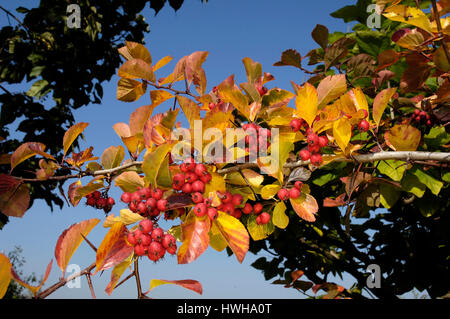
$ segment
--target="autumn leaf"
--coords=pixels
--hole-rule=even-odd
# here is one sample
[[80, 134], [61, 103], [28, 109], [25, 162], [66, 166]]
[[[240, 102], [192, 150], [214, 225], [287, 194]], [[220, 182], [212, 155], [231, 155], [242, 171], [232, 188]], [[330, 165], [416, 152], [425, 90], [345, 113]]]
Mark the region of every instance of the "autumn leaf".
[[247, 80], [249, 84], [253, 84], [259, 82], [257, 81], [261, 81], [262, 75], [262, 67], [260, 63], [256, 62], [255, 62], [250, 58], [247, 57], [242, 60], [244, 64], [247, 76]]
[[64, 278], [65, 270], [72, 256], [79, 246], [84, 239], [83, 236], [86, 237], [90, 232], [101, 220], [94, 218], [92, 219], [86, 220], [76, 224], [71, 225], [70, 227], [63, 231], [59, 237], [55, 247], [55, 255], [56, 261], [63, 273]]
[[147, 181], [155, 187], [157, 187], [157, 178], [162, 164], [165, 158], [172, 148], [173, 144], [162, 144], [156, 148], [153, 152], [149, 153], [144, 156], [144, 160], [142, 165], [142, 169], [145, 174]]
[[188, 279], [182, 280], [172, 280], [156, 279], [152, 279], [150, 285], [150, 291], [155, 288], [161, 285], [170, 284], [174, 284], [193, 291], [201, 295], [203, 291], [201, 283], [195, 280]]
[[398, 124], [393, 127], [388, 131], [384, 135], [386, 143], [389, 147], [395, 151], [415, 151], [418, 147], [420, 143], [421, 139], [421, 132], [416, 128], [412, 126], [404, 124]]
[[404, 5], [396, 5], [386, 8], [383, 15], [387, 18], [393, 21], [397, 21], [416, 26], [432, 34], [432, 29], [430, 21], [426, 15], [421, 9], [413, 7], [409, 7]]
[[105, 292], [110, 296], [118, 283], [120, 278], [127, 268], [132, 264], [133, 260], [134, 254], [130, 254], [128, 257], [119, 264], [114, 267], [111, 273], [111, 279], [108, 285], [105, 290]]
[[285, 212], [287, 208], [283, 201], [279, 201], [275, 206], [273, 213], [272, 221], [275, 226], [282, 229], [286, 228], [289, 222], [289, 218], [286, 214]]
[[[109, 263], [114, 264], [114, 262], [121, 258], [115, 258], [115, 253], [119, 252], [119, 256], [126, 248], [123, 247], [127, 246], [128, 249], [133, 248], [127, 244], [125, 240], [125, 234], [127, 230], [125, 226], [122, 222], [116, 222], [110, 229], [104, 238], [97, 250], [96, 259], [96, 271], [95, 273], [105, 268]], [[118, 262], [120, 262], [124, 260], [127, 256]]]
[[118, 74], [119, 77], [130, 79], [143, 79], [151, 82], [155, 82], [155, 77], [152, 69], [150, 65], [143, 60], [139, 59], [133, 59], [127, 61], [119, 67]]
[[195, 127], [194, 126], [194, 121], [199, 120], [201, 120], [200, 113], [200, 109], [196, 103], [190, 99], [183, 96], [178, 95], [177, 97], [177, 101], [178, 101], [184, 113], [190, 124], [191, 128]]
[[275, 63], [274, 66], [293, 66], [299, 68], [301, 68], [301, 63], [302, 59], [301, 55], [297, 51], [293, 49], [290, 49], [283, 52], [280, 61]]
[[247, 220], [247, 228], [248, 232], [253, 240], [256, 241], [265, 239], [275, 231], [275, 228], [272, 220], [265, 224], [259, 224], [255, 221], [257, 216], [255, 214], [251, 214]]
[[377, 125], [378, 126], [381, 120], [383, 114], [390, 100], [396, 92], [397, 88], [389, 88], [384, 90], [377, 94], [374, 101], [373, 106], [373, 119]]
[[183, 243], [178, 250], [177, 255], [179, 264], [186, 264], [191, 262], [198, 258], [207, 248], [209, 244], [209, 238], [210, 222], [208, 216], [198, 217], [191, 211], [186, 218], [181, 227]]
[[110, 169], [115, 167], [120, 166], [121, 163], [125, 156], [125, 151], [123, 147], [119, 145], [120, 146], [111, 146], [104, 151], [101, 158], [101, 163], [105, 170], [106, 169]]
[[239, 220], [223, 212], [219, 211], [218, 218], [213, 221], [224, 238], [240, 263], [242, 262], [249, 248], [249, 236], [246, 229]]
[[141, 188], [145, 186], [143, 179], [140, 175], [133, 171], [128, 171], [121, 173], [115, 180], [115, 185], [120, 187], [123, 192], [132, 192], [136, 191], [138, 187], [142, 187]]
[[346, 78], [345, 74], [340, 74], [338, 75], [328, 76], [321, 81], [317, 89], [318, 99], [318, 108], [321, 109], [326, 105], [334, 100], [343, 94], [347, 91], [347, 87]]
[[80, 135], [89, 124], [90, 123], [80, 122], [70, 127], [65, 133], [63, 138], [63, 142], [64, 156], [63, 156], [64, 158], [68, 150], [77, 137]]
[[49, 158], [55, 160], [54, 157], [44, 152], [44, 151], [46, 147], [44, 144], [40, 143], [31, 142], [27, 142], [19, 146], [14, 152], [11, 156], [10, 160], [11, 162], [11, 171], [19, 164], [29, 158], [38, 154], [47, 158]]
[[[143, 129], [145, 125], [145, 124], [151, 115], [156, 106], [154, 103], [151, 105], [145, 105], [138, 108], [133, 112], [131, 113], [129, 121], [129, 128], [130, 132], [128, 136], [124, 136], [124, 137], [133, 136], [143, 133]], [[151, 91], [152, 94], [155, 91]]]
[[30, 192], [28, 184], [18, 184], [13, 185], [7, 190], [3, 190], [0, 194], [0, 211], [7, 216], [18, 217], [22, 217], [28, 209], [30, 202]]
[[310, 222], [314, 222], [316, 219], [315, 214], [317, 214], [318, 210], [318, 206], [317, 202], [313, 196], [308, 194], [301, 194], [301, 196], [296, 199], [290, 199], [290, 202], [294, 210], [300, 218], [301, 218], [306, 221]]
[[12, 277], [11, 271], [12, 267], [10, 260], [4, 254], [0, 253], [0, 299], [3, 298], [6, 293]]
[[125, 59], [129, 60], [136, 59], [140, 59], [144, 61], [146, 63], [150, 65], [152, 62], [151, 54], [145, 46], [139, 43], [131, 41], [125, 41], [126, 45], [118, 49], [118, 51]]
[[120, 216], [115, 217], [114, 214], [109, 214], [106, 218], [103, 224], [103, 227], [107, 228], [112, 226], [116, 223], [118, 222], [122, 222], [123, 224], [128, 225], [133, 224], [140, 221], [144, 219], [144, 217], [139, 214], [135, 213], [128, 209], [121, 209], [120, 212]]
[[126, 102], [133, 102], [137, 100], [146, 92], [147, 84], [140, 81], [135, 80], [126, 78], [120, 78], [118, 82], [116, 98], [121, 101]]
[[345, 152], [347, 146], [350, 141], [352, 128], [351, 124], [349, 120], [345, 118], [340, 118], [340, 119], [334, 122], [333, 125], [333, 135], [336, 141], [336, 142], [341, 149], [341, 150]]
[[24, 287], [28, 289], [32, 292], [34, 296], [36, 296], [39, 290], [40, 290], [47, 280], [51, 271], [52, 265], [53, 260], [51, 260], [46, 269], [43, 280], [41, 282], [38, 286], [34, 286], [30, 285], [22, 280], [18, 275], [12, 267], [11, 272], [11, 274], [13, 279], [19, 284]]
[[250, 118], [250, 110], [248, 104], [248, 100], [246, 96], [235, 86], [234, 75], [231, 75], [220, 84], [219, 84], [217, 88], [219, 93], [222, 98], [223, 102], [228, 103], [232, 103], [235, 108], [248, 119]]
[[297, 95], [295, 102], [297, 111], [296, 112], [298, 116], [302, 118], [311, 126], [317, 114], [318, 108], [318, 93], [315, 88], [315, 87], [308, 83], [304, 83], [306, 84], [298, 90]]

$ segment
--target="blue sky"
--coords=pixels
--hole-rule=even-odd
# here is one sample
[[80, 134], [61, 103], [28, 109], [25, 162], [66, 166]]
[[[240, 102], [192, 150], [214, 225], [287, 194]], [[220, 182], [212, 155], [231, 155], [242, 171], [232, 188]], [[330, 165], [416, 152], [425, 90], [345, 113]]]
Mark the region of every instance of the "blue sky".
[[[332, 17], [328, 14], [355, 1], [244, 0], [210, 0], [206, 6], [195, 0], [188, 0], [177, 13], [167, 6], [156, 17], [153, 10], [146, 9], [143, 13], [152, 31], [144, 38], [155, 62], [166, 55], [174, 56], [174, 60], [156, 75], [161, 76], [169, 74], [178, 59], [195, 51], [210, 51], [204, 66], [208, 81], [208, 91], [231, 74], [235, 74], [238, 83], [246, 81], [242, 58], [249, 57], [263, 65], [263, 71], [269, 72], [275, 76], [275, 81], [269, 83], [269, 88], [276, 86], [291, 89], [290, 80], [300, 84], [306, 79], [303, 73], [288, 67], [273, 67], [273, 63], [279, 60], [282, 51], [291, 48], [297, 49], [303, 55], [317, 46], [312, 40], [310, 34], [316, 24], [326, 25], [330, 31], [348, 31], [350, 26]], [[177, 265], [176, 257], [168, 256], [164, 261], [154, 264], [146, 260], [141, 263], [141, 279], [143, 287], [149, 289], [150, 279], [196, 279], [202, 283], [204, 292], [202, 296], [179, 287], [169, 285], [156, 288], [150, 296], [159, 298], [303, 298], [297, 291], [267, 282], [260, 271], [250, 267], [251, 263], [262, 255], [255, 256], [249, 252], [242, 265], [238, 263], [234, 256], [228, 257], [226, 253], [218, 253], [210, 248], [200, 258], [188, 265]], [[60, 233], [70, 225], [94, 217], [103, 219], [103, 213], [82, 204], [75, 208], [67, 207], [51, 212], [44, 202], [38, 201], [22, 219], [11, 218], [10, 222], [0, 233], [0, 251], [8, 252], [16, 245], [22, 246], [27, 263], [24, 268], [24, 274], [34, 272], [39, 275], [43, 273], [47, 264], [54, 256], [54, 247]], [[132, 111], [139, 106], [151, 103], [148, 94], [135, 103], [124, 103], [115, 99], [118, 77], [114, 76], [110, 82], [103, 84], [104, 96], [102, 103], [82, 108], [74, 112], [76, 121], [90, 123], [85, 132], [86, 141], [81, 142], [81, 147], [94, 146], [94, 154], [101, 156], [102, 150], [110, 146], [123, 144], [111, 127], [118, 122], [127, 122]], [[50, 298], [90, 298], [87, 282], [82, 278], [80, 289], [61, 288]], [[83, 243], [70, 261], [84, 268], [95, 259], [95, 253]], [[112, 293], [112, 298], [136, 298], [135, 282], [131, 280]], [[95, 291], [98, 298], [107, 298], [104, 290], [110, 278], [110, 271], [105, 271], [102, 276], [93, 277]], [[98, 246], [107, 230], [99, 224], [87, 237]], [[34, 5], [38, 1], [21, 1], [2, 4], [10, 10], [20, 5], [25, 7]], [[61, 273], [54, 260], [53, 270], [46, 286], [57, 281]], [[111, 193], [119, 203], [120, 190], [115, 188]], [[113, 211], [116, 215], [124, 206], [118, 203]], [[153, 113], [162, 112], [169, 105], [161, 105]], [[1, 26], [8, 22], [2, 13], [0, 18]], [[352, 281], [346, 278], [345, 284], [348, 288]]]

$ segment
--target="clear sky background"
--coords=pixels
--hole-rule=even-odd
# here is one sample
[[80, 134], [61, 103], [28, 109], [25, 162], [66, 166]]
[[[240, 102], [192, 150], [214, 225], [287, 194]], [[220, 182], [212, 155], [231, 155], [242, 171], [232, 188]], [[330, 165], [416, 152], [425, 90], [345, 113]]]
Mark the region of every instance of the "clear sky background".
[[[166, 55], [174, 56], [174, 61], [157, 73], [158, 77], [169, 74], [178, 59], [195, 51], [210, 51], [204, 66], [208, 81], [208, 91], [231, 74], [235, 74], [237, 83], [246, 82], [242, 58], [249, 57], [263, 65], [263, 71], [269, 72], [275, 76], [275, 81], [268, 83], [269, 89], [275, 86], [291, 90], [290, 80], [301, 84], [306, 78], [303, 73], [293, 68], [272, 66], [280, 59], [282, 51], [292, 48], [296, 49], [303, 55], [317, 47], [310, 35], [316, 24], [326, 25], [330, 31], [348, 31], [351, 26], [328, 15], [334, 11], [355, 1], [322, 0], [318, 1], [281, 0], [211, 0], [205, 5], [196, 0], [185, 0], [185, 4], [177, 13], [167, 5], [156, 17], [153, 10], [147, 8], [143, 13], [150, 26], [150, 33], [144, 38], [155, 62]], [[174, 285], [159, 286], [149, 296], [158, 298], [302, 298], [301, 294], [294, 290], [271, 284], [273, 280], [265, 281], [262, 273], [249, 265], [263, 254], [257, 256], [248, 253], [243, 263], [239, 264], [234, 256], [228, 257], [225, 252], [220, 253], [209, 248], [205, 253], [190, 265], [178, 265], [175, 256], [168, 256], [161, 262], [154, 264], [145, 258], [140, 264], [142, 284], [145, 290], [149, 288], [151, 279], [195, 279], [202, 283], [204, 292], [202, 296]], [[26, 262], [23, 269], [25, 274], [34, 272], [41, 277], [50, 259], [54, 258], [54, 247], [61, 232], [72, 224], [95, 217], [104, 220], [103, 212], [84, 206], [84, 200], [76, 207], [65, 207], [51, 212], [43, 201], [37, 201], [22, 219], [12, 218], [0, 233], [0, 251], [7, 253], [17, 245], [22, 247]], [[114, 76], [110, 82], [103, 83], [104, 95], [102, 103], [82, 108], [74, 112], [76, 122], [90, 122], [84, 133], [87, 141], [81, 141], [82, 149], [93, 145], [95, 155], [101, 156], [103, 150], [112, 145], [123, 145], [111, 126], [118, 122], [128, 122], [129, 116], [137, 107], [151, 103], [148, 93], [135, 103], [127, 103], [115, 100], [118, 77]], [[61, 288], [49, 298], [90, 298], [87, 281], [82, 277], [80, 289]], [[79, 264], [83, 269], [95, 260], [95, 254], [84, 242], [73, 256], [71, 263]], [[98, 298], [108, 297], [104, 291], [110, 279], [110, 271], [105, 271], [102, 275], [93, 277], [95, 291]], [[135, 282], [130, 280], [112, 293], [112, 298], [136, 298]], [[87, 237], [98, 246], [107, 231], [100, 223]], [[38, 1], [5, 1], [2, 5], [12, 11], [18, 6], [33, 7]], [[54, 259], [52, 272], [45, 287], [57, 281], [62, 274]], [[115, 187], [109, 194], [116, 198], [117, 203], [112, 212], [117, 215], [120, 209], [126, 207], [119, 201], [121, 190]], [[1, 26], [9, 22], [4, 14], [0, 14]], [[169, 105], [160, 105], [153, 114], [164, 111]], [[353, 281], [349, 278], [344, 278], [345, 287], [349, 287]], [[165, 229], [169, 228], [173, 223], [162, 224]], [[9, 89], [23, 89], [25, 86], [16, 86]], [[63, 137], [55, 136], [62, 141]]]

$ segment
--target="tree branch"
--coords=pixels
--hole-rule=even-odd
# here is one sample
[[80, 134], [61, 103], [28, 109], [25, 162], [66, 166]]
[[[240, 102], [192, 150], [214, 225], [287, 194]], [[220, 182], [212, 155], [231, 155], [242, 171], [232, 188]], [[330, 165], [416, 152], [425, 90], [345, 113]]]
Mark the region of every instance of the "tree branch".
[[442, 26], [440, 20], [439, 14], [437, 8], [436, 0], [431, 0], [433, 9], [434, 16], [439, 34], [442, 38], [441, 41], [440, 41], [445, 53], [448, 63], [450, 63], [450, 53], [447, 46], [445, 39], [445, 36], [442, 31]]

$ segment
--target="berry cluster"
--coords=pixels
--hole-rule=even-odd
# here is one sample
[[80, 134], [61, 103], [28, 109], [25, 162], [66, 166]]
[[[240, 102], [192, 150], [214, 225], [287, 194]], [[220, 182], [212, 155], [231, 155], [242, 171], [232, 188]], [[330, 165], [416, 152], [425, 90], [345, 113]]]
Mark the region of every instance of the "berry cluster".
[[121, 201], [127, 204], [129, 208], [132, 212], [137, 213], [145, 217], [156, 217], [160, 215], [160, 213], [166, 211], [168, 202], [163, 197], [164, 191], [158, 188], [143, 187], [145, 188], [139, 188], [133, 193], [128, 192], [124, 192], [121, 196]]
[[270, 130], [253, 123], [248, 123], [241, 126], [246, 134], [245, 139], [245, 148], [246, 152], [254, 154], [258, 154], [259, 150], [266, 151], [270, 145], [271, 134]]
[[[299, 153], [300, 158], [304, 161], [310, 160], [313, 165], [318, 166], [322, 163], [323, 159], [321, 153], [320, 155], [321, 148], [328, 146], [329, 141], [326, 135], [319, 136], [312, 130], [306, 122], [302, 119], [294, 118], [290, 123], [290, 127], [292, 131], [297, 132], [303, 127], [306, 129], [305, 133], [307, 137], [307, 148], [301, 150]], [[315, 119], [318, 120], [318, 118]]]
[[183, 163], [180, 166], [181, 173], [175, 174], [172, 181], [172, 188], [177, 191], [180, 191], [187, 194], [198, 193], [204, 194], [203, 193], [205, 190], [205, 185], [211, 181], [212, 176], [207, 170], [206, 166], [200, 163], [196, 164], [193, 158], [187, 160]]
[[432, 120], [430, 116], [427, 112], [419, 110], [420, 109], [415, 109], [413, 114], [412, 115], [412, 123], [414, 123], [418, 125], [425, 125], [431, 127], [432, 125]]
[[169, 254], [174, 255], [177, 249], [176, 240], [174, 236], [170, 234], [165, 234], [162, 228], [158, 227], [154, 227], [154, 223], [149, 219], [144, 219], [139, 223], [139, 227], [133, 231], [128, 233], [127, 238], [128, 243], [134, 247], [134, 251], [137, 256], [142, 256], [147, 255], [149, 259], [155, 262], [164, 257], [166, 250]]
[[251, 204], [247, 202], [242, 209], [242, 212], [247, 215], [254, 213], [253, 214], [257, 215], [256, 220], [256, 221], [258, 225], [263, 225], [268, 223], [271, 219], [271, 215], [267, 212], [263, 212], [263, 205], [260, 203], [256, 203], [252, 206]]
[[283, 201], [285, 201], [289, 199], [296, 199], [301, 195], [301, 191], [303, 184], [301, 181], [296, 181], [295, 183], [295, 187], [294, 187], [290, 189], [283, 188], [279, 190], [277, 194], [279, 199]]
[[94, 207], [98, 209], [103, 209], [106, 214], [110, 212], [112, 208], [115, 204], [115, 200], [111, 197], [109, 197], [105, 194], [103, 194], [98, 191], [95, 191], [85, 196], [87, 197], [86, 205]]

